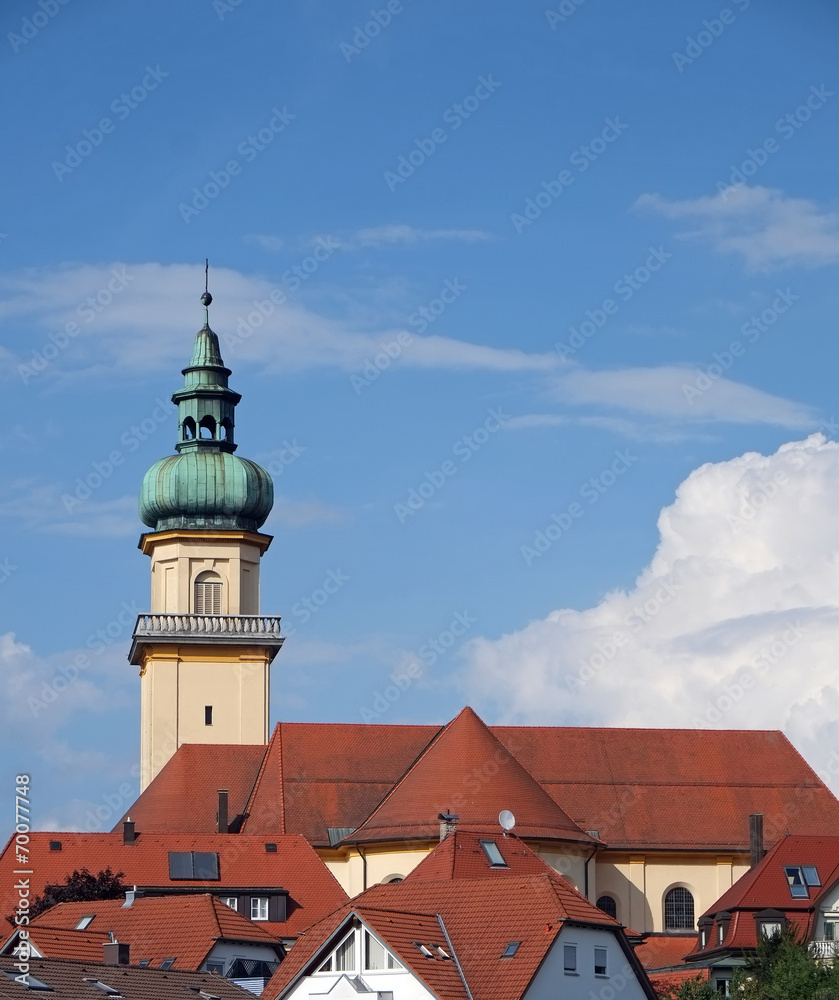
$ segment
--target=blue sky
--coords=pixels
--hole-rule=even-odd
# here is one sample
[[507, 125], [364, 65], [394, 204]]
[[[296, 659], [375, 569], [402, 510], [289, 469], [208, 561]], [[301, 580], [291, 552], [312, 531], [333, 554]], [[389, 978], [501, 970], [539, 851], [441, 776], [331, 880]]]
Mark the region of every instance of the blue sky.
[[[211, 258], [212, 321], [242, 400], [237, 413], [239, 452], [273, 470], [278, 501], [266, 528], [276, 537], [262, 564], [262, 607], [292, 626], [273, 673], [272, 720], [447, 722], [468, 701], [490, 722], [783, 727], [819, 772], [835, 769], [837, 579], [835, 391], [839, 217], [836, 206], [839, 12], [829, 2], [619, 3], [614, 0], [363, 4], [205, 0], [127, 8], [99, 2], [13, 2], [3, 5], [0, 83], [8, 100], [0, 219], [0, 351], [7, 430], [0, 441], [2, 776], [32, 773], [36, 823], [56, 827], [109, 826], [134, 795], [139, 737], [139, 684], [125, 657], [136, 612], [148, 608], [148, 562], [137, 549], [136, 495], [145, 469], [174, 448], [176, 410], [168, 402], [202, 320], [203, 258]], [[308, 620], [303, 608], [333, 572], [347, 581]], [[394, 698], [393, 674], [412, 682]]]

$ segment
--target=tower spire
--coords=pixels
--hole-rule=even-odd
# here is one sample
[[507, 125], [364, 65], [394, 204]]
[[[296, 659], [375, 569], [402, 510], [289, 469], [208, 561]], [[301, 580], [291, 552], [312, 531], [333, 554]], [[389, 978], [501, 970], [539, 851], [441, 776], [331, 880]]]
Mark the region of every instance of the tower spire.
[[205, 258], [205, 290], [201, 297], [201, 301], [205, 308], [205, 326], [209, 329], [209, 313], [208, 309], [213, 300], [212, 296], [208, 290], [208, 269], [209, 265], [208, 258]]

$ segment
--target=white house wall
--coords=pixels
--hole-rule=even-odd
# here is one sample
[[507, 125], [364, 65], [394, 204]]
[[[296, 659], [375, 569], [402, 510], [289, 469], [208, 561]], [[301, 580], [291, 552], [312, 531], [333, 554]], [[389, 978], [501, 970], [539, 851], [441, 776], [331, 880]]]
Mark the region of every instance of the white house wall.
[[[608, 931], [582, 927], [564, 926], [524, 996], [524, 1000], [612, 1000], [619, 996], [621, 1000], [646, 1000], [646, 993], [636, 977], [615, 935]], [[569, 975], [564, 970], [564, 946], [572, 944], [577, 946], [577, 975]], [[607, 973], [604, 977], [594, 973], [594, 946], [607, 948]]]

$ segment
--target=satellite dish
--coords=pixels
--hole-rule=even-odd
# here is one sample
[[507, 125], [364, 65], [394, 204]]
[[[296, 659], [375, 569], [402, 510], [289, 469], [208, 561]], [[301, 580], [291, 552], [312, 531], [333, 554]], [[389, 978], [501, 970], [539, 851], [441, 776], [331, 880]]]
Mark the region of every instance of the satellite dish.
[[498, 818], [498, 822], [503, 829], [508, 832], [514, 828], [516, 820], [514, 814], [509, 810], [505, 809], [500, 812]]

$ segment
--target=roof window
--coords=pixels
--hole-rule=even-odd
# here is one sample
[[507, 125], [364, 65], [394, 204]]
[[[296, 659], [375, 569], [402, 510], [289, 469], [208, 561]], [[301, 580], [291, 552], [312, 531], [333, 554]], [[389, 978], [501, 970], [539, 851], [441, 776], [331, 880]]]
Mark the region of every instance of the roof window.
[[176, 961], [176, 957], [166, 957], [161, 963], [160, 968], [163, 970], [167, 970], [171, 968]]
[[86, 930], [95, 918], [95, 914], [93, 915], [85, 915], [80, 919], [75, 927], [76, 930]]
[[277, 843], [265, 843], [265, 851], [268, 853], [277, 853]]
[[[53, 988], [40, 980], [30, 973], [27, 973], [26, 982], [27, 980], [27, 989], [34, 991], [50, 992], [54, 992]], [[13, 981], [17, 981], [17, 975], [14, 971], [0, 970], [5, 975]]]
[[503, 952], [500, 958], [511, 958], [516, 954], [521, 944], [521, 941], [514, 941], [508, 943]]
[[491, 867], [509, 867], [503, 857], [495, 841], [493, 840], [480, 840], [479, 842], [487, 858], [490, 863]]
[[85, 977], [82, 981], [89, 983], [95, 988], [99, 990], [107, 996], [119, 997], [123, 995], [119, 991], [96, 979], [91, 977]]
[[815, 866], [785, 866], [784, 870], [792, 898], [797, 899], [809, 899], [809, 886], [819, 887], [821, 883]]
[[219, 880], [219, 868], [218, 853], [198, 852], [169, 852], [169, 879]]
[[425, 957], [432, 958], [434, 957], [434, 954], [430, 948], [424, 944], [415, 941], [413, 944]]

